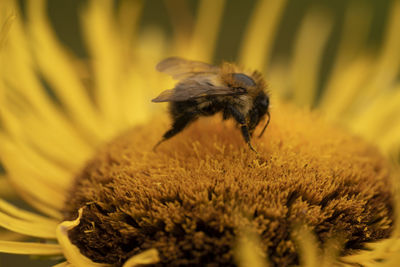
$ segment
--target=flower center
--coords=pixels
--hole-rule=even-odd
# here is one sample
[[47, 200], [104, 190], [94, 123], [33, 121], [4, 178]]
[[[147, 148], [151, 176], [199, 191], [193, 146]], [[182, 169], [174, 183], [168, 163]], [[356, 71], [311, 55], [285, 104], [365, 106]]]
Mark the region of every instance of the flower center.
[[234, 249], [241, 229], [252, 229], [260, 236], [261, 248], [275, 265], [287, 265], [299, 262], [291, 235], [294, 225], [301, 223], [309, 225], [322, 243], [334, 237], [341, 236], [344, 241], [344, 254], [361, 247], [363, 243], [388, 237], [393, 224], [390, 166], [375, 148], [331, 125], [325, 123], [314, 114], [283, 105], [272, 110], [270, 126], [262, 138], [253, 138], [254, 145], [259, 154], [252, 152], [243, 141], [238, 128], [232, 123], [222, 122], [218, 117], [201, 119], [173, 138], [165, 142], [154, 153], [151, 149], [168, 127], [164, 119], [156, 120], [144, 126], [134, 128], [118, 137], [99, 151], [77, 178], [64, 211], [66, 219], [75, 219], [79, 208], [84, 207], [80, 225], [70, 231], [70, 238], [83, 254], [95, 261], [120, 265], [129, 257], [150, 248], [155, 248], [159, 251], [162, 265], [205, 265], [210, 262], [228, 266], [234, 264]]

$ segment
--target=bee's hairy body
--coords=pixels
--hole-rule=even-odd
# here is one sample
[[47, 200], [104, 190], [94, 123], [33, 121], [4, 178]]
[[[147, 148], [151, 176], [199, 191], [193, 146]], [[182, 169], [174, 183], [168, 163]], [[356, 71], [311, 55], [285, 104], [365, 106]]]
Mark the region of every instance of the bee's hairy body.
[[[230, 97], [216, 97], [212, 99], [206, 97], [202, 97], [197, 99], [185, 101], [174, 102], [170, 102], [169, 110], [172, 116], [172, 118], [176, 118], [185, 113], [190, 113], [197, 114], [197, 116], [210, 116], [215, 114], [219, 112], [224, 112], [224, 114], [228, 114], [227, 107], [229, 105], [234, 105], [243, 113], [247, 113], [250, 108], [243, 99], [234, 99], [239, 97], [228, 96]], [[249, 98], [247, 97], [240, 97], [243, 98]]]
[[169, 58], [159, 63], [157, 67], [160, 71], [165, 72], [181, 80], [173, 89], [164, 91], [156, 98], [152, 102], [169, 102], [169, 111], [173, 121], [172, 127], [163, 135], [163, 139], [154, 147], [156, 147], [162, 142], [172, 137], [181, 131], [189, 124], [202, 116], [210, 116], [220, 112], [222, 113], [224, 119], [233, 118], [241, 127], [242, 134], [251, 149], [255, 151], [250, 142], [251, 136], [255, 128], [264, 117], [268, 114], [268, 121], [261, 134], [263, 133], [269, 122], [269, 98], [265, 90], [266, 86], [261, 74], [257, 72], [253, 72], [249, 74], [244, 73], [232, 64], [224, 63], [220, 68], [200, 62], [186, 60], [178, 58]]

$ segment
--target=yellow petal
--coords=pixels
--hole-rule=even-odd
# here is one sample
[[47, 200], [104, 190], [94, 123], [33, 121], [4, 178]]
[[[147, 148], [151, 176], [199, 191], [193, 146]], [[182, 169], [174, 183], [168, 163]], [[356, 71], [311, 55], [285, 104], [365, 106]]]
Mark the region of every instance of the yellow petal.
[[[7, 171], [9, 179], [13, 183], [17, 190], [21, 190], [25, 192], [49, 206], [59, 210], [64, 206], [65, 199], [68, 186], [58, 186], [51, 182], [52, 176], [46, 178], [46, 173], [45, 169], [40, 170], [21, 154], [20, 155], [21, 150], [12, 143], [6, 139], [0, 133], [0, 141], [2, 145], [0, 149], [0, 158], [4, 165]], [[64, 176], [60, 176], [61, 179]]]
[[15, 198], [16, 196], [15, 192], [12, 187], [8, 180], [4, 175], [0, 175], [0, 197], [3, 198], [12, 199], [10, 198]]
[[88, 258], [81, 254], [79, 250], [76, 246], [72, 244], [68, 236], [68, 231], [79, 225], [81, 216], [82, 216], [83, 208], [79, 209], [79, 214], [77, 219], [73, 221], [65, 221], [59, 224], [57, 228], [57, 237], [58, 241], [62, 248], [65, 257], [73, 266], [78, 267], [96, 267], [111, 266], [108, 264], [103, 264], [95, 263]]
[[348, 115], [352, 106], [356, 105], [355, 101], [354, 101], [360, 92], [360, 89], [363, 85], [367, 77], [371, 75], [372, 72], [370, 68], [372, 61], [368, 56], [363, 56], [356, 59], [351, 63], [346, 66], [343, 70], [335, 75], [335, 79], [331, 80], [330, 84], [329, 84], [323, 97], [322, 103], [320, 105], [320, 109], [325, 113], [324, 115], [330, 120], [349, 120]]
[[208, 62], [212, 59], [213, 53], [215, 49], [216, 41], [219, 31], [224, 9], [225, 4], [225, 0], [220, 0], [216, 1], [212, 0], [201, 0], [199, 4], [197, 17], [195, 22], [193, 34], [191, 42], [191, 46], [188, 51], [190, 51], [185, 56], [191, 59], [195, 59], [204, 61]]
[[124, 49], [131, 50], [133, 44], [135, 40], [131, 40], [137, 36], [137, 31], [142, 13], [144, 1], [140, 0], [134, 0], [136, 1], [128, 0], [122, 0], [118, 8], [118, 17], [117, 15], [118, 23], [118, 28], [121, 33], [120, 36], [124, 46]]
[[3, 230], [0, 230], [0, 240], [7, 241], [18, 241], [29, 240], [27, 239], [31, 237], [28, 237], [28, 236], [13, 232], [10, 231], [5, 229], [1, 229]]
[[43, 222], [45, 221], [37, 222], [32, 222], [14, 218], [0, 211], [0, 226], [15, 232], [35, 237], [48, 238], [52, 239], [57, 237], [55, 231], [57, 224], [52, 222]]
[[136, 125], [145, 121], [158, 109], [163, 105], [155, 105], [148, 100], [156, 96], [159, 92], [173, 85], [172, 80], [170, 85], [165, 82], [170, 78], [166, 75], [155, 75], [154, 67], [166, 53], [166, 48], [165, 44], [167, 39], [164, 33], [158, 29], [153, 27], [151, 28], [147, 27], [141, 34], [135, 45], [135, 51], [133, 51], [135, 59], [135, 64], [127, 68], [125, 71], [128, 74], [124, 76], [124, 80], [120, 89], [121, 99], [119, 103], [122, 108], [124, 120], [127, 126]]
[[[351, 126], [356, 132], [373, 141], [378, 141], [378, 143], [385, 142], [385, 136], [389, 135], [393, 132], [399, 136], [399, 131], [396, 132], [396, 127], [399, 123], [400, 115], [399, 117], [400, 95], [400, 84], [389, 91], [380, 95], [372, 102], [363, 109], [358, 116], [353, 119]], [[397, 141], [400, 141], [399, 137]]]
[[[39, 151], [30, 145], [23, 142], [13, 141], [4, 139], [0, 135], [0, 141], [5, 145], [0, 150], [4, 155], [3, 157], [7, 157], [14, 158], [15, 162], [11, 165], [5, 166], [5, 169], [10, 171], [12, 174], [12, 170], [8, 169], [15, 165], [26, 167], [29, 171], [29, 175], [34, 176], [39, 181], [53, 188], [62, 194], [68, 190], [71, 183], [73, 181], [74, 173], [79, 170], [81, 166], [87, 159], [83, 160], [79, 165], [72, 169], [67, 169], [65, 165], [61, 168], [57, 162], [52, 162], [53, 159], [42, 155], [46, 153]], [[79, 154], [78, 150], [75, 154]], [[53, 178], [57, 176], [57, 180]]]
[[359, 2], [355, 1], [349, 3], [346, 10], [342, 35], [337, 49], [338, 53], [334, 60], [336, 61], [333, 72], [341, 70], [343, 66], [350, 62], [354, 59], [354, 56], [360, 53], [361, 49], [367, 41], [368, 36], [371, 22], [372, 18], [372, 9], [368, 2]]
[[35, 213], [24, 210], [14, 206], [11, 204], [1, 199], [0, 200], [0, 210], [14, 217], [25, 220], [33, 222], [52, 224], [51, 225], [57, 224], [57, 221], [52, 219], [47, 218]]
[[378, 59], [375, 65], [374, 75], [365, 88], [363, 88], [363, 93], [373, 96], [384, 88], [388, 88], [397, 79], [400, 66], [400, 36], [399, 32], [400, 24], [400, 1], [391, 1], [390, 13], [388, 17], [388, 25], [386, 28], [382, 49]]
[[173, 32], [173, 37], [170, 39], [173, 43], [172, 55], [178, 55], [188, 47], [189, 43], [190, 34], [194, 23], [192, 12], [191, 13], [189, 2], [184, 0], [179, 0], [177, 1], [164, 1], [165, 7], [167, 11], [168, 15], [167, 16], [171, 23]]
[[[55, 153], [57, 148], [66, 154], [62, 157], [61, 153], [56, 154], [58, 159], [59, 157], [65, 160], [73, 160], [64, 152], [72, 152], [74, 147], [83, 152], [88, 149], [88, 142], [84, 142], [83, 137], [77, 130], [75, 125], [70, 122], [46, 91], [35, 68], [34, 59], [29, 44], [31, 41], [26, 35], [20, 14], [18, 13], [9, 36], [4, 56], [4, 62], [0, 60], [1, 70], [0, 75], [4, 82], [1, 86], [0, 90], [3, 94], [0, 98], [0, 108], [6, 125], [5, 129], [14, 136], [19, 136], [29, 137], [30, 141], [36, 146], [40, 146], [42, 140], [51, 138], [53, 146], [45, 147], [44, 151], [47, 149]], [[39, 123], [31, 127], [29, 131], [24, 131], [26, 128], [26, 119], [36, 118]], [[44, 134], [42, 138], [35, 138], [30, 132], [40, 131], [44, 126], [44, 130], [39, 133]], [[18, 106], [13, 102], [19, 102], [23, 104]], [[21, 126], [16, 128], [16, 124]], [[11, 117], [14, 121], [10, 122]]]
[[322, 64], [322, 55], [332, 28], [332, 20], [330, 16], [321, 10], [311, 10], [303, 20], [295, 45], [294, 57], [291, 68], [291, 86], [293, 89], [293, 97], [295, 102], [302, 106], [311, 107], [315, 101], [321, 62]]
[[[29, 28], [32, 38], [31, 42], [33, 50], [36, 56], [35, 58], [42, 74], [67, 110], [72, 119], [76, 122], [78, 127], [83, 130], [88, 137], [96, 142], [103, 140], [110, 136], [110, 131], [105, 121], [100, 119], [88, 94], [75, 71], [74, 67], [63, 48], [59, 43], [50, 28], [45, 13], [45, 1], [39, 0], [33, 2], [29, 0], [27, 8], [30, 21]], [[102, 125], [102, 131], [97, 130], [99, 125]]]
[[266, 267], [271, 265], [267, 261], [267, 257], [266, 253], [262, 251], [261, 246], [261, 242], [260, 238], [257, 234], [252, 232], [247, 229], [243, 229], [241, 234], [239, 235], [238, 240], [234, 252], [235, 260], [238, 266], [243, 267], [249, 266], [256, 267]]
[[123, 266], [124, 267], [132, 267], [144, 265], [149, 264], [154, 264], [160, 261], [159, 256], [157, 249], [149, 249], [132, 257], [125, 262]]
[[34, 255], [58, 255], [62, 254], [62, 252], [61, 247], [57, 244], [48, 244], [28, 242], [24, 242], [4, 241], [0, 240], [0, 252], [5, 253], [17, 254]]
[[[65, 200], [66, 195], [62, 195], [55, 190], [51, 188], [47, 185], [36, 180], [34, 176], [29, 177], [28, 173], [25, 171], [29, 171], [29, 169], [24, 171], [23, 169], [18, 170], [15, 168], [9, 169], [8, 168], [9, 172], [8, 176], [18, 192], [28, 195], [28, 197], [33, 198], [45, 204], [49, 207], [57, 210], [61, 210], [64, 206]], [[6, 161], [6, 164], [10, 164], [10, 161]]]
[[[15, 13], [14, 15], [11, 11], [10, 13], [12, 13], [8, 15], [4, 22], [1, 21], [3, 20], [0, 20], [0, 24], [2, 22], [2, 25], [0, 25], [0, 50], [4, 45], [7, 39], [9, 30], [10, 30], [12, 23], [15, 18]], [[0, 7], [2, 7], [1, 5]]]
[[[151, 105], [149, 100], [156, 95], [154, 90], [132, 90], [132, 88], [146, 88], [151, 89], [151, 87], [156, 88], [157, 81], [147, 81], [143, 79], [144, 75], [133, 70], [126, 81], [126, 85], [121, 88], [122, 90], [123, 96], [120, 103], [123, 109], [123, 114], [128, 125], [133, 125], [146, 122], [154, 111], [155, 107]], [[155, 85], [151, 85], [152, 82]]]
[[[353, 62], [357, 61], [360, 62], [357, 56], [363, 55], [362, 48], [367, 39], [372, 18], [372, 9], [366, 5], [366, 2], [351, 2], [347, 9], [344, 23], [342, 36], [340, 37], [339, 48], [337, 49], [338, 53], [334, 58], [334, 64], [330, 73], [319, 104], [320, 108], [327, 110], [332, 114], [331, 109], [332, 104], [334, 104], [336, 110], [342, 102], [337, 100], [338, 96], [342, 100], [341, 94], [348, 94], [347, 84], [345, 83], [343, 77], [353, 78], [351, 76], [346, 74], [351, 66], [355, 66]], [[365, 64], [364, 69], [371, 66], [368, 61], [362, 60], [363, 64]], [[347, 106], [347, 102], [343, 103], [344, 107], [339, 107], [343, 110]], [[339, 84], [336, 82], [340, 79], [344, 81]], [[347, 88], [342, 88], [344, 84]]]
[[283, 13], [286, 2], [286, 0], [276, 0], [272, 1], [264, 0], [259, 0], [255, 7], [248, 26], [245, 32], [241, 49], [240, 48], [239, 62], [247, 67], [260, 70], [264, 70], [270, 58], [274, 38], [278, 29], [278, 24]]
[[82, 14], [81, 17], [83, 23], [84, 36], [92, 62], [94, 73], [95, 98], [102, 116], [115, 127], [121, 125], [121, 114], [118, 95], [120, 90], [121, 76], [124, 73], [122, 61], [124, 57], [120, 41], [117, 32], [117, 27], [113, 18], [113, 2], [108, 0], [92, 0]]
[[63, 217], [60, 211], [54, 208], [49, 206], [48, 204], [44, 203], [40, 200], [20, 188], [18, 188], [18, 192], [22, 199], [23, 199], [33, 207], [47, 215], [59, 221], [61, 221]]
[[63, 262], [62, 262], [58, 264], [51, 266], [54, 267], [72, 267], [74, 266], [66, 261], [65, 261]]
[[315, 236], [311, 233], [309, 229], [302, 229], [300, 226], [295, 232], [294, 230], [293, 237], [294, 239], [298, 245], [299, 249], [299, 254], [301, 266], [310, 267], [315, 267], [319, 266], [318, 257], [318, 251], [317, 242]]
[[[393, 127], [393, 128], [381, 137], [379, 138], [381, 138], [378, 142], [380, 146], [384, 151], [397, 153], [399, 152], [398, 148], [400, 147], [400, 142], [399, 138], [400, 134], [400, 122], [398, 122], [391, 126]], [[399, 121], [399, 119], [396, 120]]]

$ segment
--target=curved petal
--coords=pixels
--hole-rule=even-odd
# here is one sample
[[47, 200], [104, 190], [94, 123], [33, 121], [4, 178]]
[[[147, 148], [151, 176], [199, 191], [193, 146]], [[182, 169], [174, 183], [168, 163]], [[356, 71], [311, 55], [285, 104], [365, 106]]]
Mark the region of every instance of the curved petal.
[[81, 254], [79, 250], [76, 246], [72, 244], [68, 236], [68, 231], [79, 225], [81, 216], [82, 216], [83, 208], [79, 209], [79, 214], [77, 219], [73, 221], [65, 221], [59, 224], [56, 232], [58, 241], [62, 248], [65, 257], [73, 266], [78, 267], [97, 267], [110, 266], [112, 265], [106, 264], [95, 263], [88, 258]]
[[73, 265], [66, 261], [62, 262], [58, 264], [51, 266], [54, 267], [73, 267]]
[[[60, 224], [57, 228], [57, 238], [59, 242], [62, 247], [64, 254], [69, 263], [76, 267], [97, 267], [110, 266], [112, 265], [106, 264], [95, 263], [80, 253], [78, 248], [72, 244], [68, 236], [68, 231], [79, 225], [80, 219], [82, 216], [83, 208], [80, 208], [78, 212], [78, 218], [73, 221], [65, 221]], [[144, 264], [150, 264], [157, 263], [159, 260], [158, 250], [154, 249], [150, 249], [143, 252], [132, 257], [126, 261], [123, 267], [132, 267]]]
[[123, 267], [131, 267], [140, 266], [146, 264], [154, 264], [160, 261], [159, 256], [157, 249], [150, 249], [134, 256], [129, 259], [124, 263]]

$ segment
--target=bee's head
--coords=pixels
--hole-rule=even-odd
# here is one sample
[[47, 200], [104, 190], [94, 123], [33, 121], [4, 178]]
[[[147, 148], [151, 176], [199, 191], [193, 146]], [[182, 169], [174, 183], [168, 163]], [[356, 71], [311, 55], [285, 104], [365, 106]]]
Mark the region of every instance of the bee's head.
[[263, 116], [268, 110], [270, 101], [268, 95], [264, 92], [260, 92], [255, 99], [254, 104], [254, 108], [258, 109], [258, 111], [259, 115]]
[[253, 108], [258, 114], [258, 118], [260, 119], [267, 115], [268, 117], [267, 121], [260, 134], [259, 137], [261, 137], [265, 131], [268, 126], [270, 121], [269, 104], [270, 103], [268, 95], [264, 92], [260, 92], [255, 99], [253, 106]]

